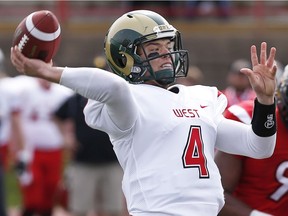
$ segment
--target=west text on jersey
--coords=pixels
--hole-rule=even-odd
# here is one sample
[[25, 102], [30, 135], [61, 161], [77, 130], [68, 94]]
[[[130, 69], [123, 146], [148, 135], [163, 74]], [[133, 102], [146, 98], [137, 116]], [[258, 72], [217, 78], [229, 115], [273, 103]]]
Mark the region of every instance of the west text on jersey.
[[180, 109], [173, 109], [173, 113], [174, 113], [176, 117], [194, 118], [200, 118], [200, 116], [197, 109], [189, 109], [184, 108]]

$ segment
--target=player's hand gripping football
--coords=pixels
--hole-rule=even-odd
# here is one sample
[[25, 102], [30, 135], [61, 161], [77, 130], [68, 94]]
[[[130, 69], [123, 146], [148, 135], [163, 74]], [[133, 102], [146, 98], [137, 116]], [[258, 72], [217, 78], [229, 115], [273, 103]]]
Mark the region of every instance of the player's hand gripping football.
[[275, 78], [277, 68], [275, 62], [276, 48], [272, 47], [270, 50], [269, 56], [267, 59], [267, 43], [262, 41], [261, 45], [260, 58], [260, 62], [258, 58], [257, 50], [255, 45], [251, 46], [251, 55], [252, 69], [246, 68], [241, 69], [241, 72], [247, 75], [249, 79], [250, 83], [252, 87], [256, 93], [258, 101], [262, 104], [270, 105], [274, 103], [274, 96], [276, 88], [276, 76]]
[[60, 80], [62, 69], [56, 67], [52, 67], [52, 59], [50, 63], [45, 63], [44, 61], [36, 59], [31, 59], [24, 56], [17, 47], [18, 46], [15, 46], [11, 48], [11, 53], [10, 58], [13, 65], [16, 69], [17, 71], [21, 73], [29, 76], [42, 78], [52, 82], [54, 82], [58, 83]]
[[30, 59], [24, 56], [19, 50], [17, 46], [15, 46], [11, 48], [11, 61], [13, 65], [17, 70], [19, 72], [26, 75], [30, 76], [37, 77], [39, 72], [37, 71], [40, 71], [46, 67], [49, 67], [49, 65], [46, 65], [46, 63], [40, 60], [34, 59]]

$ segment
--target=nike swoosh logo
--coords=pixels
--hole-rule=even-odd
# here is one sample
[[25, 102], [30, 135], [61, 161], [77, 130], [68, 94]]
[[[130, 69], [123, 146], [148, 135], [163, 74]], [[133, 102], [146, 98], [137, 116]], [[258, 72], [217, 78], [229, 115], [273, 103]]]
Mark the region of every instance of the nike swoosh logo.
[[208, 106], [206, 105], [200, 105], [200, 108], [206, 108]]

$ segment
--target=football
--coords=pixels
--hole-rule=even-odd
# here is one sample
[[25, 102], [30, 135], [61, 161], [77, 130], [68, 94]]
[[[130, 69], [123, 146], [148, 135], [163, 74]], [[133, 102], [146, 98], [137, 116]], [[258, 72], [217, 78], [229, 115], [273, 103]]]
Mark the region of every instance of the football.
[[13, 36], [12, 46], [17, 45], [19, 49], [26, 57], [31, 58], [40, 59], [48, 63], [56, 54], [60, 44], [61, 38], [61, 28], [59, 22], [57, 18], [51, 11], [45, 10], [39, 10], [41, 11], [36, 11], [30, 14], [21, 21], [17, 27]]

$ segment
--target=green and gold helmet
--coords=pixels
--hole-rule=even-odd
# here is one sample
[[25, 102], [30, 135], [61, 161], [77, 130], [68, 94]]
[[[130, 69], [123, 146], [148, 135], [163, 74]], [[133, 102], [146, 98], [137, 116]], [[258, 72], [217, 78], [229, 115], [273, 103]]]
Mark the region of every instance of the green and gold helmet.
[[[173, 83], [177, 77], [184, 77], [187, 75], [189, 62], [188, 53], [186, 50], [182, 50], [182, 43], [179, 31], [171, 25], [160, 15], [154, 12], [146, 10], [135, 10], [127, 13], [123, 15], [114, 22], [108, 31], [105, 38], [104, 48], [108, 64], [114, 73], [124, 78], [131, 83], [142, 83], [146, 81], [153, 80], [157, 81], [160, 85], [165, 85]], [[162, 38], [169, 39], [174, 42], [174, 46], [168, 54], [161, 55], [157, 53], [154, 55], [146, 55], [146, 59], [141, 59], [137, 52], [138, 50], [142, 48], [145, 43]], [[153, 71], [149, 61], [159, 58], [162, 58], [163, 56], [171, 58], [173, 63], [173, 69], [166, 69], [159, 71]]]

